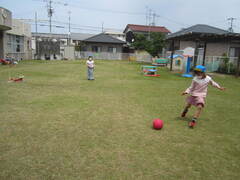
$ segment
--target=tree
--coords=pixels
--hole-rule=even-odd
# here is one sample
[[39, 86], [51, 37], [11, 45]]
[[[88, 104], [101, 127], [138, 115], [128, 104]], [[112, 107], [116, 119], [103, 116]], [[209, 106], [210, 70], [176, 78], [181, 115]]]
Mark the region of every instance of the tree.
[[158, 56], [159, 54], [165, 46], [166, 45], [165, 36], [164, 34], [156, 32], [151, 32], [149, 38], [146, 35], [142, 34], [135, 34], [134, 36], [135, 38], [133, 43], [132, 44], [133, 47], [138, 50], [145, 50], [154, 57], [154, 56]]
[[146, 48], [147, 39], [145, 35], [143, 34], [134, 34], [134, 40], [131, 45], [133, 47], [138, 50], [145, 50]]
[[84, 51], [84, 47], [87, 45], [83, 42], [79, 42], [81, 43], [77, 43], [75, 46], [75, 51]]

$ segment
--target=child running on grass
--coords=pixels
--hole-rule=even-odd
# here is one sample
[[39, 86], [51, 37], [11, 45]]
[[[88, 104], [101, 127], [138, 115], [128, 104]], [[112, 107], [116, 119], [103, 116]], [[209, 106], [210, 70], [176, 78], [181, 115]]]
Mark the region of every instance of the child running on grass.
[[193, 117], [191, 122], [189, 122], [189, 127], [192, 128], [196, 125], [196, 122], [200, 115], [205, 104], [205, 99], [207, 95], [207, 89], [209, 84], [221, 90], [225, 90], [226, 89], [222, 87], [212, 80], [212, 78], [205, 74], [206, 69], [204, 66], [200, 65], [198, 65], [194, 70], [194, 75], [195, 75], [193, 79], [190, 87], [186, 89], [187, 90], [182, 93], [182, 95], [190, 94], [189, 95], [186, 100], [187, 102], [183, 112], [182, 111], [181, 117], [185, 117], [189, 109], [192, 105], [197, 107], [197, 109]]

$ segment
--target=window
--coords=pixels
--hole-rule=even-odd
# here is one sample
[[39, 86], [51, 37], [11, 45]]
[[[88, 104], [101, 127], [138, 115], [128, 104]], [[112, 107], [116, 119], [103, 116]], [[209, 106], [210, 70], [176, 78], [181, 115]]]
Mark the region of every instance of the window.
[[20, 45], [18, 43], [16, 46], [16, 52], [20, 52], [21, 50], [20, 49]]
[[87, 51], [87, 46], [80, 46], [80, 50], [83, 51]]
[[231, 47], [229, 50], [229, 57], [238, 57], [240, 54], [240, 48], [236, 47]]
[[101, 47], [97, 46], [92, 46], [92, 52], [101, 52]]
[[23, 53], [24, 51], [24, 37], [15, 35], [7, 34], [8, 38], [7, 39], [7, 53]]
[[31, 49], [30, 41], [28, 40], [27, 42], [27, 46], [28, 50]]
[[108, 47], [108, 52], [112, 53], [116, 53], [117, 51], [118, 50], [114, 47]]

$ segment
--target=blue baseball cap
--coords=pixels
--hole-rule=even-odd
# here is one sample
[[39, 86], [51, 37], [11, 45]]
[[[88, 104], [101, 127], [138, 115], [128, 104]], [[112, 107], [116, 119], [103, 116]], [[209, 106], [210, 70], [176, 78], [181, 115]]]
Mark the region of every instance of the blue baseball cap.
[[197, 65], [194, 69], [194, 71], [205, 72], [206, 70], [206, 68], [205, 67], [201, 65]]

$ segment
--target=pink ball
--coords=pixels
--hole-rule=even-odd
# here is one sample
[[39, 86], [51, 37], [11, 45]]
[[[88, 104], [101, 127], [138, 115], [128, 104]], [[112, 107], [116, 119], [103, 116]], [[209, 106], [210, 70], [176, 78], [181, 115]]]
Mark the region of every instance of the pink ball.
[[157, 130], [159, 130], [163, 128], [163, 121], [159, 119], [154, 119], [153, 124], [153, 128]]

